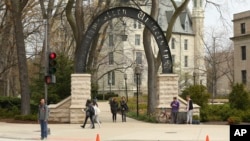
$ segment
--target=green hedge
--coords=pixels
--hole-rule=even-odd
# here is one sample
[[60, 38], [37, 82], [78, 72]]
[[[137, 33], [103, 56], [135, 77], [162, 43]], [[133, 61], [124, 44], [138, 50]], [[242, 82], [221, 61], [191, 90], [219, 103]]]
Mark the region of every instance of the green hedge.
[[[12, 118], [16, 115], [20, 115], [21, 113], [21, 99], [17, 97], [5, 97], [1, 96], [0, 99], [0, 114], [1, 112], [0, 117], [3, 118], [7, 118], [12, 117]], [[31, 101], [30, 104], [31, 110], [31, 114], [32, 114], [36, 115], [38, 110], [38, 104], [40, 103], [36, 103]]]
[[118, 94], [110, 93], [106, 94], [98, 94], [96, 98], [99, 100], [108, 100], [113, 97], [118, 97]]

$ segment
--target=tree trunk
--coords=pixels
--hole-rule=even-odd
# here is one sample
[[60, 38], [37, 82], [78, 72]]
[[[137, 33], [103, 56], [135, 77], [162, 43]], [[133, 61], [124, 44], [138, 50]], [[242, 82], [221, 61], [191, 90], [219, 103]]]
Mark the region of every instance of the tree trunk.
[[22, 19], [22, 11], [26, 4], [27, 4], [27, 0], [20, 1], [16, 0], [11, 0], [13, 18], [14, 22], [14, 28], [15, 38], [17, 50], [17, 54], [19, 71], [19, 77], [21, 92], [21, 113], [22, 115], [26, 115], [30, 114], [30, 91], [29, 84], [28, 73], [27, 64], [25, 47], [24, 38], [23, 28]]
[[[157, 91], [156, 87], [157, 77], [158, 68], [160, 67], [156, 67], [156, 60], [153, 53], [151, 45], [151, 34], [149, 30], [145, 28], [143, 32], [143, 40], [144, 48], [148, 64], [148, 102], [147, 113], [148, 115], [152, 115], [155, 111], [156, 105], [156, 98]], [[157, 19], [158, 15], [159, 1], [157, 0], [152, 0], [152, 4], [151, 15], [154, 19]], [[149, 79], [150, 77], [150, 81]]]

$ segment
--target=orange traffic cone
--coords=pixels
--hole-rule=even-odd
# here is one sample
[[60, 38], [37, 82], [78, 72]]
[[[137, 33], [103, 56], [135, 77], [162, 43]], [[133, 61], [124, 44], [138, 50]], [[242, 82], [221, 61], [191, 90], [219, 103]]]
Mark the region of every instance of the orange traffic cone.
[[97, 134], [96, 139], [96, 141], [100, 141], [100, 137], [99, 134]]
[[207, 134], [206, 139], [206, 141], [209, 141], [209, 136]]

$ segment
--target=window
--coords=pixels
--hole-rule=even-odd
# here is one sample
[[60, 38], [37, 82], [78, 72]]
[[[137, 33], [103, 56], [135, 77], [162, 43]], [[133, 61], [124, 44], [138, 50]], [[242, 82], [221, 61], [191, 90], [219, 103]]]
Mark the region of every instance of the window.
[[109, 73], [108, 71], [108, 80], [107, 78], [108, 82], [107, 81], [108, 85], [115, 85], [115, 72], [114, 71], [110, 71]]
[[245, 25], [245, 23], [241, 23], [241, 34], [245, 34], [246, 30]]
[[140, 34], [136, 34], [135, 37], [135, 45], [140, 45]]
[[241, 46], [241, 52], [242, 60], [246, 60], [246, 46]]
[[136, 64], [142, 64], [142, 52], [136, 52]]
[[110, 34], [109, 37], [109, 45], [110, 47], [114, 46], [113, 39], [113, 34]]
[[133, 25], [135, 29], [137, 27], [136, 22], [136, 20], [134, 20], [134, 24]]
[[186, 22], [185, 20], [185, 32], [188, 32], [188, 28], [189, 30], [188, 25], [189, 25], [187, 20]]
[[114, 63], [114, 57], [113, 52], [109, 52], [109, 65], [113, 65]]
[[172, 64], [176, 63], [175, 62], [175, 55], [172, 55]]
[[133, 25], [135, 29], [137, 29], [135, 28], [141, 29], [141, 22], [140, 22], [136, 20], [135, 19]]
[[141, 22], [138, 22], [138, 29], [141, 29]]
[[112, 85], [115, 85], [115, 71], [112, 71]]
[[242, 76], [242, 83], [245, 84], [247, 83], [247, 71], [246, 70], [242, 70], [241, 72]]
[[185, 56], [184, 59], [184, 67], [188, 67], [188, 56]]
[[175, 38], [172, 38], [171, 41], [171, 49], [175, 49]]
[[197, 7], [197, 0], [193, 0], [193, 3], [194, 7]]
[[110, 72], [108, 72], [108, 80], [107, 78], [108, 82], [107, 81], [108, 85], [111, 85], [112, 83], [112, 73]]
[[188, 40], [186, 38], [184, 41], [184, 50], [188, 50]]

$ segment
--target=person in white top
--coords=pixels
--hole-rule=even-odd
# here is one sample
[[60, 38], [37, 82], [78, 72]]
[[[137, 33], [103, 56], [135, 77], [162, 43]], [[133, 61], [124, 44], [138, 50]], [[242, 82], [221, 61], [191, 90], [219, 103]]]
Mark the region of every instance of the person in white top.
[[95, 110], [95, 114], [93, 120], [94, 118], [94, 122], [95, 120], [99, 126], [100, 127], [101, 127], [99, 117], [100, 112], [101, 112], [97, 104], [98, 103], [94, 101], [93, 104], [93, 106]]

